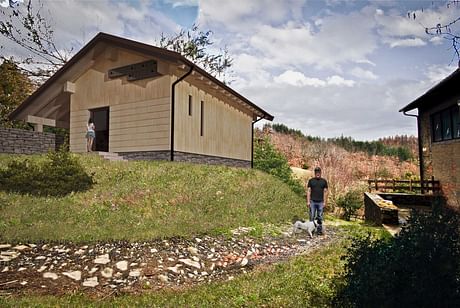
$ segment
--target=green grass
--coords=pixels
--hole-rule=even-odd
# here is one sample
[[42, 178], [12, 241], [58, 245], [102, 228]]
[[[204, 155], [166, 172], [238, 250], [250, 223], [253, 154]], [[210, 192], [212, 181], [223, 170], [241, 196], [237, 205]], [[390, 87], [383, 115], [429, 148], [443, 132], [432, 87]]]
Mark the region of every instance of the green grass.
[[331, 300], [335, 293], [336, 284], [341, 283], [340, 275], [343, 269], [344, 261], [341, 257], [345, 254], [346, 248], [350, 242], [347, 235], [361, 235], [371, 232], [378, 236], [387, 236], [386, 231], [381, 228], [370, 227], [356, 222], [338, 224], [344, 238], [308, 255], [295, 257], [287, 262], [268, 266], [237, 277], [231, 281], [216, 282], [202, 285], [183, 290], [147, 291], [140, 295], [126, 295], [104, 298], [91, 298], [83, 294], [76, 294], [59, 297], [47, 296], [27, 296], [4, 298], [0, 298], [0, 306], [11, 307], [25, 306], [29, 307], [38, 306], [55, 306], [116, 307], [127, 307], [138, 306], [147, 307], [251, 307], [255, 306], [276, 307], [322, 307], [331, 305]]
[[[10, 193], [0, 191], [0, 242], [22, 242], [46, 240], [89, 242], [101, 240], [123, 239], [131, 241], [177, 236], [187, 236], [205, 233], [224, 233], [233, 228], [240, 226], [257, 226], [263, 223], [273, 224], [288, 221], [295, 215], [306, 217], [305, 203], [303, 199], [291, 191], [288, 186], [272, 176], [256, 170], [166, 162], [111, 162], [105, 161], [94, 155], [76, 155], [88, 172], [94, 173], [97, 184], [91, 190], [62, 197], [40, 197]], [[0, 155], [0, 169], [10, 160], [18, 156]], [[44, 156], [35, 155], [27, 158], [37, 160], [44, 159]]]

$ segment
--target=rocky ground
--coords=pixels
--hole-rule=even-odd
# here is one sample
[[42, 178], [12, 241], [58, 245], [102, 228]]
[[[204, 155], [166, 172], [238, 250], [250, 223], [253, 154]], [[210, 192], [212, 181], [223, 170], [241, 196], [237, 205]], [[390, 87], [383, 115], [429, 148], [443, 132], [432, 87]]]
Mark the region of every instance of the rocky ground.
[[16, 294], [51, 294], [56, 295], [76, 291], [105, 296], [121, 293], [136, 293], [146, 290], [180, 287], [217, 280], [231, 280], [237, 275], [245, 273], [260, 265], [282, 261], [292, 256], [306, 253], [328, 243], [338, 237], [336, 229], [330, 227], [325, 235], [310, 238], [305, 232], [292, 237], [287, 230], [278, 236], [266, 236], [262, 238], [255, 238], [248, 235], [250, 228], [239, 228], [232, 231], [233, 236], [203, 236], [190, 239], [177, 238], [144, 242], [112, 242], [83, 245], [51, 243], [0, 244], [0, 296]]

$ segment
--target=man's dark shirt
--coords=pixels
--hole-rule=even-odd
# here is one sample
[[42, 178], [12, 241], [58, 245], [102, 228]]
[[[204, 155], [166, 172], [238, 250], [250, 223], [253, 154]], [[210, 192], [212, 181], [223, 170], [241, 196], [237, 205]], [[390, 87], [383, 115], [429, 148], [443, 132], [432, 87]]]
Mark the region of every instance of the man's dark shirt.
[[317, 179], [319, 178], [314, 177], [309, 180], [308, 183], [307, 187], [311, 188], [311, 200], [317, 202], [323, 202], [324, 200], [324, 189], [328, 189], [328, 185], [326, 180], [322, 178]]

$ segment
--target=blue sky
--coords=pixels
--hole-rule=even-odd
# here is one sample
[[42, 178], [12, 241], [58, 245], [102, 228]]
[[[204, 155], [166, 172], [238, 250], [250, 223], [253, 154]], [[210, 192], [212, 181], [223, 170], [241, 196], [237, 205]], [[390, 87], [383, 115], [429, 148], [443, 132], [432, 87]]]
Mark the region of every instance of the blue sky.
[[[213, 30], [216, 50], [226, 45], [234, 59], [232, 87], [275, 116], [275, 122], [280, 122], [309, 134], [330, 137], [344, 135], [360, 139], [375, 139], [388, 135], [416, 133], [415, 120], [398, 113], [399, 109], [409, 103], [456, 69], [458, 62], [448, 41], [427, 35], [424, 28], [447, 22], [460, 15], [460, 6], [446, 7], [446, 1], [358, 1], [258, 0], [246, 1], [202, 0], [120, 1], [98, 0], [90, 1], [42, 0], [53, 20], [57, 42], [63, 47], [73, 45], [78, 50], [99, 31], [106, 32], [153, 44], [163, 33], [175, 33], [196, 23], [204, 30]], [[13, 55], [23, 55], [23, 51], [16, 48], [1, 38], [1, 43]], [[416, 20], [407, 17], [408, 12], [416, 14]]]

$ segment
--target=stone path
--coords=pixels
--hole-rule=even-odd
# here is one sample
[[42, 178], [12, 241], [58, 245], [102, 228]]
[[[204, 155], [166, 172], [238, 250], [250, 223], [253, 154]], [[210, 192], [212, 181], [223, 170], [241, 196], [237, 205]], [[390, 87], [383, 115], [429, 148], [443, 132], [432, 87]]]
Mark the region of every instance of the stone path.
[[304, 233], [291, 237], [286, 231], [281, 237], [272, 238], [255, 239], [246, 235], [250, 228], [240, 228], [233, 231], [234, 236], [230, 238], [222, 236], [218, 237], [205, 236], [188, 239], [177, 238], [145, 242], [114, 242], [83, 245], [50, 243], [0, 244], [0, 296], [27, 293], [56, 295], [78, 290], [97, 294], [134, 293], [149, 289], [171, 288], [218, 280], [232, 280], [236, 275], [246, 273], [258, 265], [282, 261], [294, 255], [306, 253], [329, 242], [337, 237], [336, 231], [332, 228], [323, 236], [315, 236], [312, 240]]

